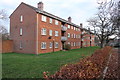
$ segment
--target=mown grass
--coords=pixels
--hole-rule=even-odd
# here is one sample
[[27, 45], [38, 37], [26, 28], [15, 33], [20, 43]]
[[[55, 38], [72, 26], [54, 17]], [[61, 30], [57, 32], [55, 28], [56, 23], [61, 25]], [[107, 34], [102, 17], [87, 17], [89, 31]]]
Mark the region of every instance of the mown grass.
[[28, 54], [12, 53], [8, 53], [2, 54], [2, 77], [5, 78], [42, 78], [43, 76], [43, 72], [46, 71], [50, 72], [50, 74], [52, 74], [56, 72], [56, 71], [60, 69], [61, 66], [69, 63], [75, 63], [80, 60], [83, 56], [81, 55], [89, 56], [97, 49], [100, 47], [86, 47], [88, 48], [73, 49], [75, 50], [65, 51], [60, 51], [52, 53], [38, 54], [40, 55]]

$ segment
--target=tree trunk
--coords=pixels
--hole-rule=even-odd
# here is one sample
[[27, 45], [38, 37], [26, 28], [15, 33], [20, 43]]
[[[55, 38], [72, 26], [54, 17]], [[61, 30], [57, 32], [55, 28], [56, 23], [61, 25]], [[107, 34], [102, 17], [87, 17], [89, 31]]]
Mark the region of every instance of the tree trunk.
[[101, 40], [100, 47], [101, 48], [103, 48], [103, 40]]

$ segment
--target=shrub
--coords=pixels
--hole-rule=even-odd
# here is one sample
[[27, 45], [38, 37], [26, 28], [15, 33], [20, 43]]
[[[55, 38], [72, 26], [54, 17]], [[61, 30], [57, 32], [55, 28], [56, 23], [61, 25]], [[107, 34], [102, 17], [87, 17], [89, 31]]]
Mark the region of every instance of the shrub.
[[69, 44], [65, 44], [65, 50], [70, 50], [71, 49], [71, 45]]

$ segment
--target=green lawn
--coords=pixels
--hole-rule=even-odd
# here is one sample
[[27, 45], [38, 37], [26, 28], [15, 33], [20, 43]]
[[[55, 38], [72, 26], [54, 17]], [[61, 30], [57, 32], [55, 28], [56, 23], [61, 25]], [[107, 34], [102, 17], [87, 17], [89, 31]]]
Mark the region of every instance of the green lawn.
[[100, 47], [87, 47], [89, 48], [84, 48], [76, 49], [68, 51], [60, 51], [52, 53], [39, 54], [39, 55], [30, 54], [10, 53], [2, 54], [2, 77], [5, 78], [42, 78], [43, 76], [42, 72], [43, 73], [45, 71], [49, 71], [51, 75], [52, 74], [55, 73], [61, 66], [69, 63], [75, 63], [80, 60], [80, 57], [81, 59], [83, 54], [87, 56], [91, 55], [95, 50], [99, 48]]

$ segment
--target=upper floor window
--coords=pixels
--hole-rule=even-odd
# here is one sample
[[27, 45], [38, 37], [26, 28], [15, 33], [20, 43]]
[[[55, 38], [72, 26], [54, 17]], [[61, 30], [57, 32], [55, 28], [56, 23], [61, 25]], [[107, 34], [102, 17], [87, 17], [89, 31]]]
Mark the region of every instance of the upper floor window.
[[76, 29], [74, 26], [74, 31]]
[[46, 42], [41, 42], [41, 49], [46, 49]]
[[68, 25], [68, 29], [70, 29], [70, 25]]
[[42, 15], [42, 21], [46, 22], [46, 16]]
[[71, 29], [73, 29], [73, 26], [71, 26]]
[[49, 35], [52, 36], [52, 30], [49, 30]]
[[43, 28], [41, 30], [41, 35], [46, 35], [46, 30], [47, 29]]
[[52, 23], [52, 18], [49, 18], [49, 22]]
[[77, 32], [77, 27], [76, 30]]
[[23, 22], [23, 15], [21, 15], [20, 18], [20, 22]]
[[77, 34], [76, 37], [77, 39]]
[[76, 37], [75, 33], [74, 35], [74, 39]]
[[58, 48], [58, 42], [55, 42], [55, 48]]
[[68, 37], [70, 37], [70, 33], [68, 33]]
[[58, 36], [58, 31], [55, 31], [55, 36]]
[[23, 32], [21, 27], [20, 29], [20, 35], [21, 37], [23, 33], [21, 32]]
[[73, 38], [73, 34], [71, 34], [71, 38]]
[[58, 20], [55, 20], [55, 25], [58, 25]]

